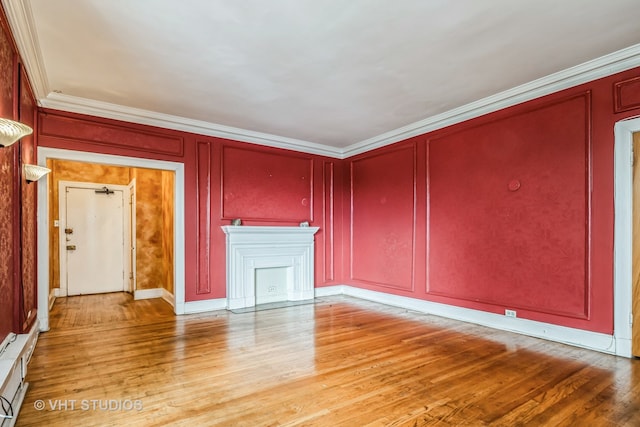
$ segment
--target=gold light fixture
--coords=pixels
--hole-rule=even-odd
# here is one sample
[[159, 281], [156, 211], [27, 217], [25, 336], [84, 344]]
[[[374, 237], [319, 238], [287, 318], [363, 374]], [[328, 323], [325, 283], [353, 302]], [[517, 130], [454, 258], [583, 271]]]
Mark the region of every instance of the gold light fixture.
[[0, 118], [0, 147], [7, 147], [13, 144], [21, 138], [30, 134], [33, 132], [33, 129], [28, 126], [18, 122], [8, 119]]
[[42, 166], [29, 164], [23, 164], [23, 170], [25, 178], [28, 183], [34, 182], [45, 176], [52, 171], [50, 169]]

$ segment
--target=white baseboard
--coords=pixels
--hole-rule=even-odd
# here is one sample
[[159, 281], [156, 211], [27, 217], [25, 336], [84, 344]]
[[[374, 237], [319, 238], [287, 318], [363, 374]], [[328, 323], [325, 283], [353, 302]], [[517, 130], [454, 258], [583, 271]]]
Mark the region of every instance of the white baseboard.
[[182, 304], [178, 304], [175, 311], [180, 314], [191, 314], [204, 312], [211, 311], [223, 310], [227, 308], [227, 298], [221, 298], [219, 299], [211, 299], [199, 301], [194, 301], [186, 302]]
[[154, 288], [150, 289], [146, 289], [138, 290], [134, 291], [134, 300], [152, 299], [157, 298], [161, 298], [168, 303], [173, 307], [175, 306], [174, 299], [175, 301], [174, 295], [167, 290], [163, 288]]
[[616, 340], [615, 336], [525, 319], [508, 317], [503, 315], [411, 298], [358, 288], [346, 285], [315, 288], [317, 297], [336, 295], [345, 295], [424, 313], [462, 321], [539, 338], [625, 357], [632, 357], [628, 345], [622, 340]]
[[49, 296], [48, 303], [49, 311], [51, 310], [54, 304], [57, 297], [57, 292], [55, 291], [59, 288], [55, 288], [50, 291]]
[[151, 289], [143, 289], [134, 291], [134, 300], [150, 299], [157, 298], [162, 298], [164, 294], [163, 295], [164, 288], [153, 288]]

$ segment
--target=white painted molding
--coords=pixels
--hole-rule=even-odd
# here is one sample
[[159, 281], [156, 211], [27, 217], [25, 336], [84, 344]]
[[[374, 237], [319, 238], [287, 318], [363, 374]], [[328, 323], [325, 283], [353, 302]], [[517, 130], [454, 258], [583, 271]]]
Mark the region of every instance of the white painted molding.
[[341, 150], [333, 147], [297, 139], [237, 128], [229, 126], [177, 116], [105, 102], [52, 92], [38, 101], [42, 107], [112, 119], [204, 135], [257, 144], [265, 146], [280, 148], [331, 157], [341, 157]]
[[348, 146], [342, 152], [342, 158], [346, 158], [429, 132], [471, 119], [534, 99], [600, 78], [640, 66], [640, 43], [632, 46], [547, 76], [434, 116], [425, 119]]
[[256, 270], [262, 268], [287, 267], [287, 301], [300, 301], [314, 298], [314, 235], [320, 227], [264, 226], [221, 226], [226, 238], [226, 286], [227, 306], [229, 310], [256, 306], [255, 284]]
[[225, 310], [227, 305], [227, 301], [226, 298], [222, 298], [218, 299], [211, 299], [199, 301], [192, 301], [183, 303], [182, 314], [192, 314], [212, 311]]
[[162, 299], [171, 305], [175, 310], [175, 296], [167, 290], [163, 288], [162, 291]]
[[24, 62], [38, 102], [43, 107], [183, 131], [269, 146], [342, 159], [378, 148], [511, 106], [596, 79], [640, 66], [640, 44], [635, 45], [499, 93], [362, 141], [354, 143], [345, 148], [332, 147], [312, 142], [263, 133], [139, 109], [51, 92], [48, 81], [35, 29], [29, 0], [2, 0], [17, 45]]
[[164, 288], [153, 288], [151, 289], [143, 289], [134, 291], [134, 300], [161, 298], [164, 296]]
[[[175, 173], [174, 185], [178, 189], [184, 188], [185, 182], [184, 164], [182, 163], [146, 159], [58, 149], [45, 147], [37, 147], [38, 163], [45, 166], [48, 159], [60, 159], [121, 166], [169, 170]], [[38, 266], [37, 270], [38, 292], [38, 318], [42, 327], [48, 330], [49, 324], [48, 320], [49, 312], [48, 308], [49, 288], [49, 217], [48, 213], [49, 199], [47, 180], [39, 180], [37, 194], [38, 199], [37, 226], [37, 252]], [[185, 210], [184, 191], [174, 191], [174, 300], [174, 313], [183, 314], [179, 309], [184, 309], [185, 287], [185, 243], [184, 239], [185, 221]]]
[[614, 163], [614, 333], [619, 349], [616, 353], [622, 356], [631, 357], [632, 327], [632, 261], [633, 241], [632, 237], [633, 221], [633, 168], [632, 164], [633, 134], [640, 131], [640, 117], [617, 122], [615, 126]]
[[615, 337], [610, 335], [561, 326], [519, 318], [513, 318], [502, 315], [406, 297], [362, 289], [346, 285], [316, 288], [316, 296], [344, 295], [424, 313], [480, 325], [495, 329], [507, 331], [607, 353], [628, 357], [617, 344]]
[[58, 297], [57, 292], [58, 289], [59, 291], [59, 288], [55, 288], [51, 290], [49, 294], [49, 298], [48, 309], [50, 310], [52, 309], [56, 299]]
[[2, 4], [6, 13], [8, 21], [15, 39], [18, 50], [25, 66], [26, 71], [32, 86], [36, 100], [39, 100], [47, 96], [50, 92], [48, 80], [41, 55], [41, 51], [34, 22], [31, 8], [31, 4], [29, 0], [18, 1], [10, 0], [2, 0]]

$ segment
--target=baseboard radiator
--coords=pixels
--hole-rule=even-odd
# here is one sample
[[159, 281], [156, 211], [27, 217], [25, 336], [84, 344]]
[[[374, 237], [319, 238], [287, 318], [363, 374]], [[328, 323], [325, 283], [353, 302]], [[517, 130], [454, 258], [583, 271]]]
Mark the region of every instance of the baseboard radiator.
[[20, 408], [29, 384], [25, 382], [27, 371], [27, 367], [34, 349], [37, 341], [39, 328], [37, 322], [28, 334], [11, 334], [4, 340], [0, 349], [0, 427], [11, 427], [15, 425]]

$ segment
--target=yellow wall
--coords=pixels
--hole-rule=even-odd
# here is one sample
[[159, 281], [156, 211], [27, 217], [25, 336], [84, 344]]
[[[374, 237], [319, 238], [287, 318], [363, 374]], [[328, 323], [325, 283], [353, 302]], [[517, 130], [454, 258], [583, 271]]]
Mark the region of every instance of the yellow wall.
[[60, 287], [59, 255], [59, 229], [53, 226], [55, 220], [59, 218], [59, 200], [58, 187], [59, 181], [89, 182], [116, 185], [128, 185], [134, 178], [136, 182], [136, 281], [138, 290], [146, 289], [163, 288], [173, 294], [173, 172], [148, 169], [89, 164], [80, 162], [57, 160], [48, 160], [48, 166], [52, 171], [49, 177], [49, 199], [51, 204], [49, 209], [50, 237], [49, 245], [50, 261], [50, 289]]

